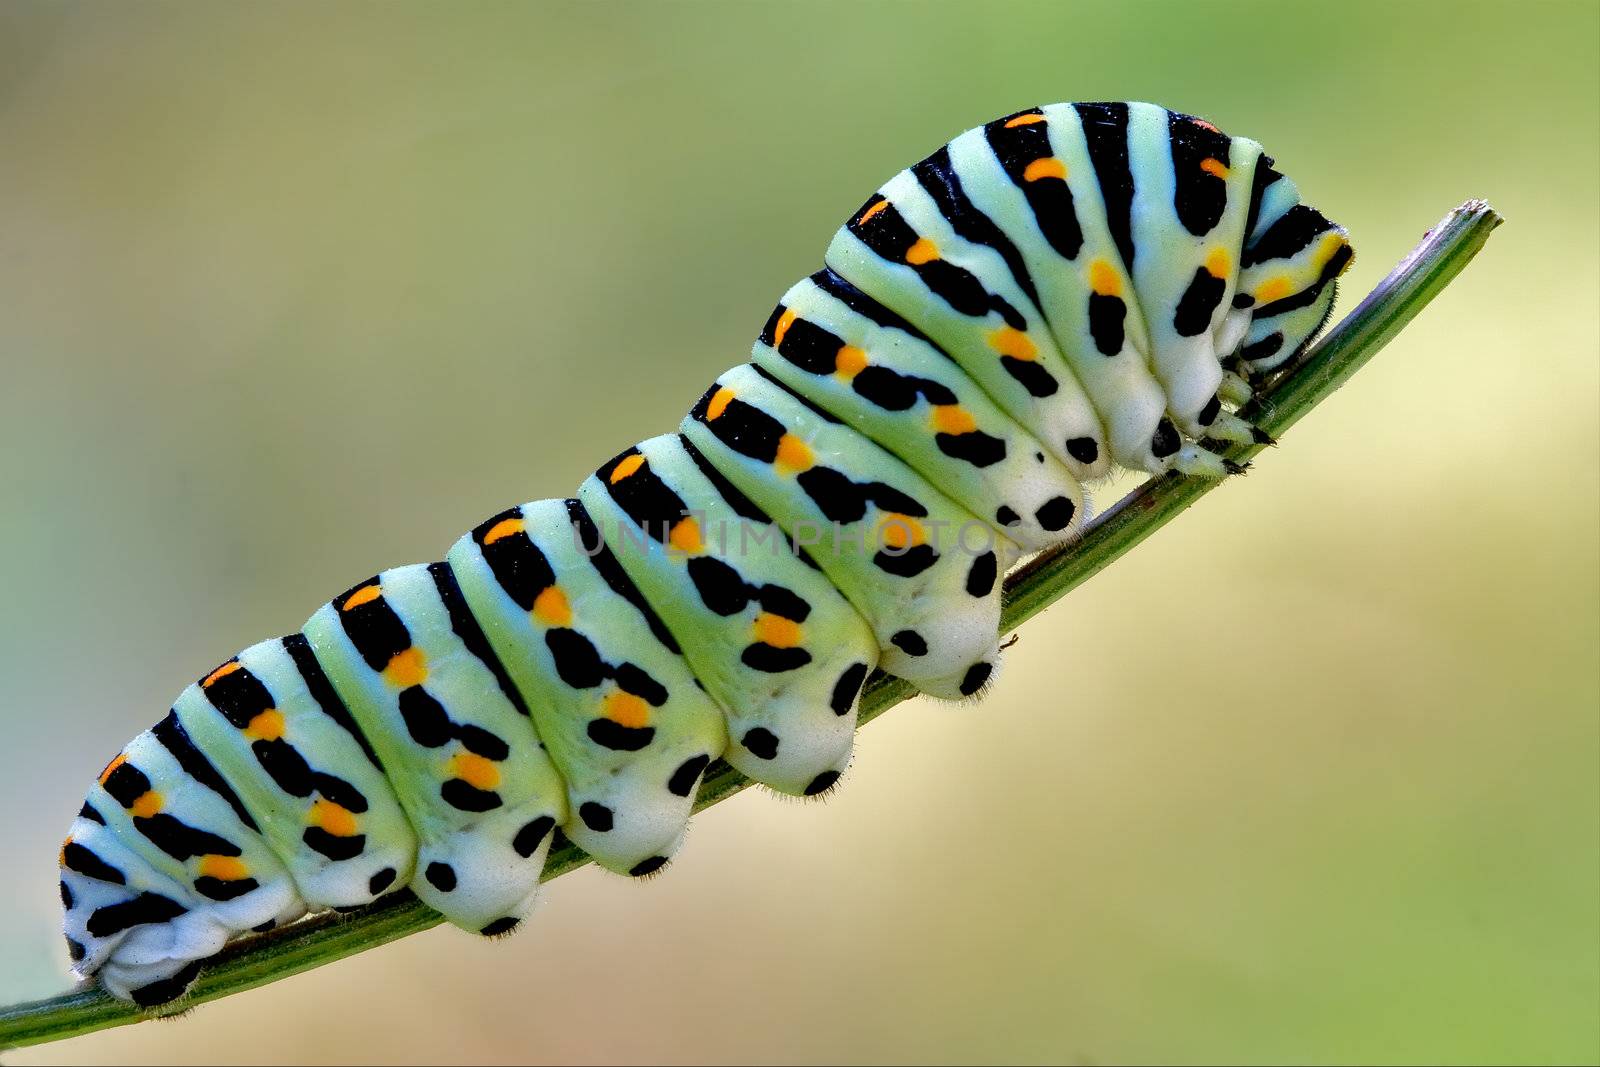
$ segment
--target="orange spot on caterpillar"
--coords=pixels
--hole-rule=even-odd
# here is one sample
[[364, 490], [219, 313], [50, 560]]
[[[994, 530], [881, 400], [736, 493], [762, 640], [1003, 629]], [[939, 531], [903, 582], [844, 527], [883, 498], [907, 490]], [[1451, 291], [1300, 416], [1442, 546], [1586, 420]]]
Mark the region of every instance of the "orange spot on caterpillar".
[[149, 818], [160, 812], [163, 806], [163, 796], [155, 790], [149, 790], [137, 797], [127, 809], [131, 815], [137, 818]]
[[867, 207], [856, 220], [856, 226], [863, 226], [875, 216], [888, 208], [889, 202], [885, 199], [880, 199]]
[[609, 482], [614, 485], [632, 475], [645, 465], [645, 458], [642, 454], [636, 453], [626, 457], [617, 464], [609, 477]]
[[200, 682], [202, 688], [207, 688], [220, 679], [241, 669], [241, 664], [236, 660], [230, 660], [217, 668]]
[[523, 519], [516, 517], [504, 519], [496, 523], [484, 536], [483, 543], [486, 546], [504, 538], [524, 531], [525, 526]]
[[1289, 295], [1292, 291], [1292, 284], [1288, 276], [1280, 275], [1268, 280], [1258, 287], [1255, 294], [1257, 302], [1263, 304], [1273, 302]]
[[622, 726], [630, 728], [641, 728], [648, 725], [650, 720], [650, 706], [644, 699], [633, 694], [618, 690], [608, 695], [603, 702], [603, 713], [605, 717]]
[[1096, 258], [1091, 263], [1089, 269], [1089, 280], [1092, 291], [1098, 295], [1109, 296], [1119, 296], [1121, 292], [1121, 278], [1117, 271], [1103, 258]]
[[1025, 361], [1034, 361], [1037, 357], [1037, 347], [1026, 334], [1009, 326], [998, 328], [988, 335], [988, 344], [1002, 355]]
[[783, 342], [785, 336], [797, 317], [794, 309], [786, 309], [779, 319], [774, 329], [773, 347], [778, 348]]
[[803, 641], [803, 630], [799, 623], [781, 616], [764, 612], [757, 617], [753, 625], [756, 640], [778, 648], [789, 648], [799, 646]]
[[1218, 178], [1226, 179], [1230, 172], [1229, 167], [1216, 158], [1208, 157], [1200, 162], [1199, 166], [1201, 170]]
[[942, 433], [958, 435], [972, 432], [978, 427], [975, 418], [959, 405], [937, 405], [932, 410], [932, 423], [935, 430]]
[[419, 648], [412, 646], [394, 655], [382, 672], [388, 683], [398, 689], [403, 689], [422, 684], [428, 676], [425, 654]]
[[201, 856], [198, 866], [199, 875], [226, 881], [234, 881], [249, 877], [249, 867], [241, 858], [211, 854]]
[[902, 549], [923, 544], [926, 538], [923, 528], [914, 518], [898, 513], [890, 513], [880, 523], [879, 530], [881, 541], [886, 546], [897, 549]]
[[906, 262], [912, 265], [921, 265], [939, 258], [939, 254], [936, 244], [926, 237], [921, 237], [906, 251], [905, 258]]
[[362, 587], [347, 598], [342, 610], [348, 611], [378, 599], [381, 595], [381, 586], [376, 583]]
[[533, 615], [548, 626], [568, 626], [572, 620], [572, 611], [567, 597], [559, 586], [553, 585], [546, 587], [536, 596], [532, 611]]
[[814, 463], [814, 457], [811, 448], [803, 441], [794, 435], [786, 433], [779, 440], [775, 462], [779, 466], [793, 472], [808, 470]]
[[1048, 178], [1053, 178], [1065, 180], [1068, 175], [1067, 167], [1059, 158], [1048, 157], [1034, 160], [1028, 164], [1023, 173], [1024, 180], [1030, 182]]
[[1040, 113], [1035, 112], [1016, 116], [1009, 120], [1005, 124], [1005, 128], [1016, 128], [1022, 126], [1039, 123], [1046, 122], [1046, 117]]
[[253, 716], [244, 729], [245, 734], [254, 739], [269, 741], [281, 739], [285, 732], [285, 718], [281, 711], [274, 708], [269, 708]]
[[735, 397], [734, 390], [723, 386], [713, 395], [707, 406], [707, 420], [714, 420], [720, 417]]
[[501, 772], [494, 762], [483, 756], [469, 752], [461, 752], [451, 758], [451, 771], [453, 776], [462, 780], [477, 789], [486, 791], [495, 789], [501, 783]]
[[318, 799], [312, 806], [308, 813], [308, 822], [336, 836], [345, 837], [356, 835], [359, 828], [356, 816], [346, 808], [330, 800]]
[[853, 378], [869, 365], [867, 354], [860, 348], [850, 345], [843, 345], [837, 352], [835, 358], [835, 372], [849, 378]]
[[703, 542], [698, 524], [693, 517], [689, 516], [682, 519], [673, 525], [669, 534], [669, 542], [675, 549], [687, 553], [699, 552], [703, 547]]
[[1231, 257], [1227, 250], [1220, 246], [1213, 249], [1208, 255], [1205, 261], [1205, 269], [1214, 277], [1220, 279], [1226, 279], [1231, 271], [1232, 263]]

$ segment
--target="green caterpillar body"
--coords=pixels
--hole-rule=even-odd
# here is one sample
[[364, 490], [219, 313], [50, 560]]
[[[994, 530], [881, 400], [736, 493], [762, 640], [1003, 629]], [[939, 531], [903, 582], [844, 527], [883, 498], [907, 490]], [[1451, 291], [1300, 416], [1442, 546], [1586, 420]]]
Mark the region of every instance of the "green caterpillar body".
[[1020, 556], [1070, 539], [1086, 515], [1083, 487], [1118, 468], [1216, 478], [1235, 469], [1206, 444], [1262, 438], [1232, 411], [1251, 396], [1250, 376], [1287, 364], [1325, 322], [1350, 251], [1344, 231], [1307, 206], [1256, 143], [1152, 104], [1090, 103], [1031, 108], [967, 132], [885, 184], [833, 237], [823, 269], [789, 289], [764, 326], [749, 361], [722, 374], [673, 433], [646, 440], [602, 465], [571, 499], [534, 501], [486, 519], [437, 562], [389, 569], [320, 607], [300, 632], [243, 651], [182, 692], [168, 717], [126, 746], [94, 784], [60, 854], [66, 933], [75, 971], [142, 1005], [174, 1000], [229, 939], [322, 909], [359, 907], [406, 886], [457, 926], [492, 937], [514, 929], [533, 902], [544, 860], [558, 828], [608, 869], [640, 877], [663, 868], [680, 844], [703, 771], [717, 757], [784, 794], [817, 795], [833, 787], [849, 761], [860, 688], [876, 666], [944, 699], [976, 696], [996, 673], [1001, 577]]

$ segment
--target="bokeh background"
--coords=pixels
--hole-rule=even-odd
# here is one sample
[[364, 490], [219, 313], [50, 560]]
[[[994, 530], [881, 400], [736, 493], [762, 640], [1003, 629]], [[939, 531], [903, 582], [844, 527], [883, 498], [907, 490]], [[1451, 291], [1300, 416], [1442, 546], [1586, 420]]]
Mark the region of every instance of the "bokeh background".
[[1027, 628], [992, 699], [977, 707], [907, 704], [865, 730], [845, 789], [822, 805], [745, 795], [700, 817], [671, 874], [641, 886], [590, 869], [556, 881], [524, 934], [490, 946], [443, 928], [159, 1025], [143, 1025], [10, 1055], [7, 1062], [936, 1061], [1592, 1061], [1600, 1056], [1600, 812], [1597, 368], [1597, 5], [1585, 3], [1097, 4], [76, 4], [9, 1], [0, 12], [0, 915], [0, 1000], [64, 989], [53, 854], [86, 784], [122, 741], [159, 716], [180, 687], [240, 646], [294, 628], [320, 600], [382, 566], [436, 557], [468, 525], [513, 501], [562, 493], [623, 444], [671, 426], [714, 374], [742, 357], [772, 303], [876, 184], [962, 129], [1036, 101], [1153, 98], [1256, 138], [1357, 243], [1345, 310], [1458, 200], [1486, 195], [1509, 219], [1478, 263], [1377, 360], [1255, 467]]

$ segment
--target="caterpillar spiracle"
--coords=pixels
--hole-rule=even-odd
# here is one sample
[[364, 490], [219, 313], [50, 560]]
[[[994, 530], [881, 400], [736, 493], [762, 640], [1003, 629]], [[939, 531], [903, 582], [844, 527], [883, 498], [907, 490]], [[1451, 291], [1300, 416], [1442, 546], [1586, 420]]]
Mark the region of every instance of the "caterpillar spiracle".
[[534, 899], [545, 858], [558, 829], [609, 870], [642, 877], [664, 867], [680, 844], [703, 770], [717, 757], [779, 792], [810, 797], [832, 789], [850, 758], [860, 687], [876, 666], [941, 699], [974, 697], [996, 673], [1001, 575], [1021, 556], [1071, 538], [1085, 517], [1083, 486], [1121, 469], [1216, 479], [1237, 469], [1206, 444], [1264, 439], [1234, 411], [1251, 397], [1254, 376], [1290, 362], [1326, 320], [1351, 250], [1344, 230], [1307, 205], [1256, 142], [1149, 103], [1062, 103], [1020, 111], [964, 133], [883, 185], [834, 235], [821, 269], [789, 288], [762, 328], [748, 361], [720, 375], [677, 428], [608, 459], [570, 498], [534, 501], [488, 517], [435, 562], [390, 568], [323, 604], [297, 633], [253, 645], [191, 683], [160, 722], [128, 744], [95, 781], [59, 854], [67, 943], [75, 973], [145, 1006], [177, 999], [228, 940], [324, 909], [358, 907], [405, 887], [461, 929], [492, 937], [516, 929]]

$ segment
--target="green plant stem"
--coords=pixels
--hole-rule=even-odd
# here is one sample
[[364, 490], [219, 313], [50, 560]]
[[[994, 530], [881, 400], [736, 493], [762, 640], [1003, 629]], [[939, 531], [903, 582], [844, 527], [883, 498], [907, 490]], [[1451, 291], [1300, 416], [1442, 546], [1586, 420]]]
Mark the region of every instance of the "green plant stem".
[[[1415, 317], [1471, 261], [1501, 219], [1484, 201], [1470, 201], [1449, 214], [1360, 305], [1313, 346], [1295, 368], [1267, 382], [1241, 414], [1276, 438], [1332, 393]], [[180, 1010], [251, 989], [438, 925], [443, 918], [405, 891], [349, 914], [325, 913], [279, 930], [237, 941], [205, 968]], [[1010, 632], [1120, 557], [1222, 482], [1171, 476], [1150, 479], [1088, 525], [1078, 541], [1040, 554], [1008, 576], [1004, 590], [1002, 633]], [[85, 988], [38, 1001], [0, 1008], [0, 1049], [33, 1045], [140, 1021], [161, 1013], [145, 1012], [96, 988]], [[909, 684], [878, 672], [866, 683], [859, 718], [864, 724], [916, 693]], [[720, 760], [707, 769], [695, 810], [716, 804], [752, 783]], [[589, 863], [589, 857], [562, 838], [546, 862], [545, 881]], [[1262, 450], [1261, 445], [1232, 449], [1229, 457], [1242, 462]]]

